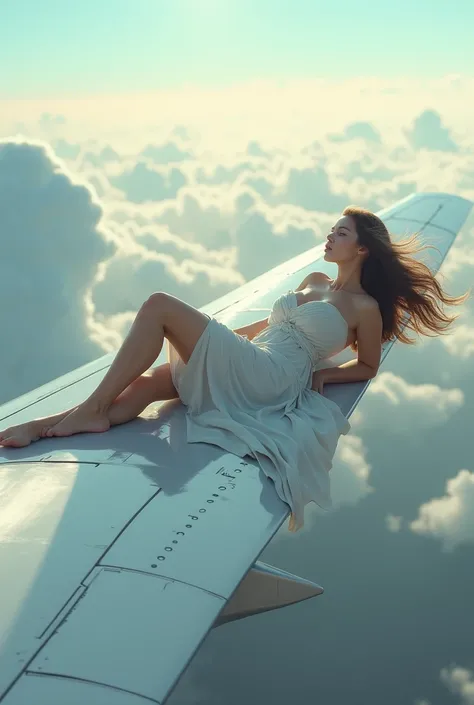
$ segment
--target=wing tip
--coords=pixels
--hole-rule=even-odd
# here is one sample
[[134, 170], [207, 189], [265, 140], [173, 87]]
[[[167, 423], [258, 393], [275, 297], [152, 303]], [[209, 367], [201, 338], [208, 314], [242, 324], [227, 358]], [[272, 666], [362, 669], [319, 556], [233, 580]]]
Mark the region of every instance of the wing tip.
[[445, 192], [434, 192], [428, 191], [426, 192], [417, 192], [416, 195], [429, 197], [442, 198], [447, 200], [456, 201], [463, 203], [472, 207], [474, 203], [473, 201], [463, 196], [456, 194]]

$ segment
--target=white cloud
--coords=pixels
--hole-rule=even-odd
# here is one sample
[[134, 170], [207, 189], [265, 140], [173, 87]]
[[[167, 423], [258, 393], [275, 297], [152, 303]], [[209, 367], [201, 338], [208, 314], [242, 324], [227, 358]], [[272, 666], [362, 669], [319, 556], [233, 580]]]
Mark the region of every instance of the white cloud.
[[[116, 348], [128, 329], [139, 306], [153, 291], [164, 290], [199, 307], [244, 283], [245, 279], [236, 269], [236, 249], [228, 243], [227, 249], [209, 250], [201, 243], [186, 241], [158, 222], [157, 214], [152, 209], [125, 201], [101, 203], [91, 184], [75, 176], [44, 142], [18, 139], [0, 142], [0, 203], [5, 235], [2, 239], [2, 258], [0, 262], [2, 294], [0, 308], [3, 338], [12, 342], [2, 350], [1, 364], [6, 376], [2, 382], [0, 402], [6, 401]], [[114, 192], [102, 171], [95, 169], [94, 173], [103, 179], [103, 190], [110, 196]], [[115, 154], [96, 146], [95, 153], [100, 157], [115, 159]], [[13, 299], [16, 307], [7, 303]]]
[[426, 384], [414, 385], [390, 372], [380, 372], [376, 378], [372, 381], [366, 393], [363, 410], [354, 416], [354, 426], [358, 426], [363, 423], [364, 427], [371, 430], [375, 428], [390, 429], [397, 433], [417, 433], [429, 428], [442, 425], [464, 404], [464, 395], [461, 389], [444, 389], [434, 384]]
[[425, 110], [422, 114], [417, 117], [411, 129], [405, 131], [408, 140], [415, 149], [425, 148], [431, 150], [435, 150], [451, 152], [458, 152], [458, 146], [451, 137], [449, 129], [443, 126], [441, 117], [435, 110]]
[[[104, 168], [107, 164], [121, 162], [121, 158], [118, 152], [117, 152], [109, 145], [102, 146], [98, 145], [89, 146], [84, 145], [79, 155], [75, 167], [81, 171], [84, 171], [92, 166], [98, 169]], [[55, 146], [55, 150], [59, 153], [58, 148], [65, 150], [64, 145]]]
[[474, 473], [466, 469], [461, 469], [455, 477], [448, 480], [446, 484], [446, 495], [440, 498], [435, 498], [421, 505], [418, 512], [418, 518], [410, 523], [410, 529], [415, 533], [440, 539], [445, 551], [452, 551], [458, 544], [474, 542]]
[[100, 356], [104, 351], [89, 338], [85, 296], [96, 275], [99, 264], [112, 254], [115, 248], [100, 223], [102, 210], [93, 192], [69, 172], [48, 146], [40, 142], [6, 141], [0, 141], [0, 207], [2, 226], [2, 256], [0, 260], [0, 315], [2, 330], [2, 345], [0, 355], [2, 374], [0, 401], [5, 401]]
[[[121, 138], [136, 149], [135, 154], [146, 144], [155, 143], [161, 134], [164, 141], [174, 137], [186, 138], [189, 134], [198, 133], [201, 139], [200, 148], [212, 144], [225, 152], [236, 145], [244, 149], [250, 141], [258, 140], [264, 149], [282, 146], [283, 141], [292, 146], [309, 144], [321, 132], [344, 132], [347, 124], [370, 121], [375, 130], [382, 132], [384, 140], [397, 134], [428, 107], [442, 115], [443, 124], [452, 131], [457, 145], [468, 144], [474, 113], [474, 108], [465, 96], [474, 95], [474, 78], [467, 75], [448, 75], [435, 79], [411, 77], [388, 78], [360, 77], [344, 81], [327, 79], [279, 79], [257, 80], [242, 84], [231, 82], [227, 88], [204, 89], [198, 86], [144, 93], [134, 92], [133, 96], [122, 94], [49, 99], [11, 100], [3, 106], [0, 124], [2, 128], [20, 120], [30, 125], [46, 112], [65, 116], [69, 129], [73, 129], [82, 140], [91, 135]], [[347, 109], [334, 109], [343, 102]]]
[[[474, 265], [474, 208], [470, 214], [461, 233], [457, 237], [446, 258], [441, 270], [442, 276], [441, 282], [451, 295], [459, 295], [472, 288], [471, 296], [463, 306], [473, 313], [474, 305], [474, 290], [472, 277], [472, 273]], [[465, 196], [474, 200], [474, 187], [472, 194], [464, 193]], [[459, 314], [463, 311], [463, 309], [453, 310], [454, 313]], [[473, 174], [474, 172], [474, 162], [473, 164]]]
[[129, 201], [140, 203], [148, 201], [158, 201], [175, 198], [180, 188], [186, 184], [187, 180], [181, 170], [175, 167], [159, 166], [153, 166], [139, 160], [132, 169], [117, 176], [110, 176], [109, 179], [112, 184], [123, 191]]
[[74, 160], [80, 155], [81, 151], [81, 146], [78, 144], [74, 144], [61, 138], [52, 140], [51, 144], [57, 157], [67, 160]]
[[313, 247], [317, 244], [314, 233], [311, 229], [289, 229], [283, 234], [277, 234], [263, 213], [253, 213], [236, 229], [235, 238], [238, 254], [238, 268], [243, 274], [247, 280], [251, 279], [286, 260]]
[[[316, 519], [330, 512], [334, 512], [345, 506], [353, 506], [375, 491], [369, 484], [369, 479], [371, 467], [368, 463], [366, 457], [366, 449], [361, 439], [353, 434], [340, 437], [333, 460], [333, 465], [330, 471], [330, 490], [332, 502], [331, 510], [324, 510], [314, 503], [309, 503], [305, 508], [304, 525], [301, 532], [310, 531]], [[290, 540], [293, 535], [287, 529], [286, 522], [280, 530], [279, 536]]]
[[233, 196], [221, 187], [213, 186], [194, 185], [184, 187], [179, 191], [176, 198], [150, 207], [148, 211], [141, 207], [140, 212], [147, 215], [147, 222], [165, 225], [175, 234], [184, 240], [198, 243], [204, 247], [212, 249], [221, 250], [232, 245], [232, 231], [235, 221]]
[[386, 522], [387, 530], [392, 533], [397, 533], [401, 531], [403, 521], [403, 517], [391, 515], [386, 515]]
[[194, 158], [192, 152], [184, 150], [176, 141], [170, 141], [164, 144], [148, 144], [142, 151], [140, 155], [147, 159], [151, 159], [155, 164], [168, 164], [176, 162], [179, 162]]
[[[0, 165], [2, 217], [5, 224], [16, 210], [24, 220], [21, 256], [12, 239], [3, 235], [2, 288], [14, 292], [19, 302], [23, 332], [21, 336], [4, 297], [0, 307], [10, 339], [18, 341], [8, 394], [22, 377], [17, 393], [101, 354], [119, 341], [144, 297], [153, 291], [165, 290], [199, 306], [321, 241], [341, 209], [348, 203], [357, 203], [376, 210], [419, 188], [440, 186], [467, 196], [474, 187], [474, 153], [469, 136], [470, 110], [458, 110], [473, 82], [457, 75], [428, 83], [360, 79], [339, 84], [328, 81], [258, 82], [226, 91], [201, 91], [197, 89], [134, 96], [134, 112], [129, 111], [129, 97], [8, 102], [0, 117], [1, 130], [8, 125], [48, 137], [58, 154], [42, 146], [46, 169], [32, 168], [18, 185], [17, 200], [9, 201], [7, 189], [16, 179], [12, 162]], [[414, 418], [418, 428], [441, 423], [462, 404], [462, 392], [428, 385], [409, 395], [407, 383], [394, 382], [383, 388], [381, 375], [370, 386], [371, 406], [390, 416], [400, 410], [408, 429]], [[467, 360], [472, 354], [472, 334], [468, 321], [442, 340], [450, 352]], [[450, 261], [457, 274], [470, 279], [472, 234]], [[29, 363], [33, 342], [44, 351], [45, 364]], [[431, 145], [421, 145], [416, 136], [424, 125], [431, 125]], [[351, 114], [334, 111], [333, 106], [343, 95]], [[462, 148], [455, 152], [444, 153], [449, 138]], [[38, 308], [31, 305], [37, 291], [41, 290]], [[23, 145], [32, 154], [40, 142]], [[409, 124], [411, 130], [409, 143], [402, 134]], [[383, 423], [370, 413], [368, 423]], [[41, 179], [52, 181], [46, 190]]]
[[170, 255], [158, 253], [142, 248], [138, 253], [119, 253], [109, 261], [104, 271], [104, 278], [94, 286], [92, 295], [97, 315], [107, 317], [127, 311], [137, 311], [141, 304], [155, 291], [164, 291], [180, 298], [198, 308], [244, 283], [242, 277], [230, 268], [226, 268], [216, 264], [200, 263], [191, 259], [183, 259], [180, 263]]
[[66, 118], [62, 115], [53, 115], [47, 112], [42, 114], [39, 120], [39, 123], [42, 129], [46, 131], [53, 130], [59, 126], [64, 126], [66, 123]]
[[348, 141], [355, 139], [361, 139], [371, 143], [381, 143], [381, 137], [379, 131], [373, 127], [371, 123], [364, 121], [352, 123], [347, 125], [342, 133], [329, 135], [330, 140], [337, 143]]
[[325, 167], [321, 165], [314, 165], [308, 168], [292, 168], [289, 173], [287, 179], [287, 183], [282, 195], [285, 202], [300, 206], [309, 210], [323, 210], [327, 212], [340, 213], [347, 204], [347, 198], [345, 193], [335, 193], [332, 187]]
[[461, 696], [460, 705], [474, 705], [474, 674], [472, 670], [454, 665], [442, 669], [440, 677], [441, 681], [447, 686], [452, 693]]
[[369, 484], [369, 479], [371, 467], [366, 458], [366, 449], [360, 437], [350, 434], [340, 438], [334, 458], [334, 463], [330, 472], [331, 484], [331, 494], [334, 510], [344, 505], [354, 505], [374, 491]]
[[469, 326], [465, 324], [458, 324], [453, 329], [449, 336], [443, 336], [440, 341], [444, 345], [452, 356], [465, 360], [474, 355], [474, 326]]

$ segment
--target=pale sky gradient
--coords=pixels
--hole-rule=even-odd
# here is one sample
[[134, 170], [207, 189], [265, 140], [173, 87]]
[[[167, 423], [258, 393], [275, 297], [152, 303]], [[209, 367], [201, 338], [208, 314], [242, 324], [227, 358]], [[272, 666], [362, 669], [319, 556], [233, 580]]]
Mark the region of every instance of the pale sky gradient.
[[367, 0], [226, 0], [85, 0], [67, 3], [60, 0], [2, 0], [0, 16], [3, 31], [0, 46], [0, 94], [2, 98], [67, 96], [92, 93], [136, 92], [176, 89], [191, 86], [213, 88], [253, 80], [325, 78], [336, 79], [369, 76], [387, 79], [396, 76], [433, 78], [454, 73], [468, 75], [474, 71], [474, 54], [471, 50], [474, 4], [466, 2], [449, 3], [444, 0], [401, 0], [397, 3], [379, 2], [376, 7]]

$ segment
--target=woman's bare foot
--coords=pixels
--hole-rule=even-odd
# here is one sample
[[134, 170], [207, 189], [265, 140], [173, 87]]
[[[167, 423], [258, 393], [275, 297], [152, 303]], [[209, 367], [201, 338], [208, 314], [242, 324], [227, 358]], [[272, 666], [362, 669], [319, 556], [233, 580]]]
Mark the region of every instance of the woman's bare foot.
[[79, 433], [89, 433], [94, 432], [99, 433], [107, 431], [110, 427], [110, 422], [106, 413], [99, 411], [87, 402], [81, 404], [58, 423], [47, 430], [46, 435], [48, 437], [58, 436], [59, 437], [68, 436]]
[[47, 431], [53, 425], [50, 423], [45, 423], [45, 421], [40, 419], [17, 425], [8, 428], [0, 433], [0, 446], [11, 447], [24, 447], [28, 445], [32, 442], [36, 441], [45, 436]]

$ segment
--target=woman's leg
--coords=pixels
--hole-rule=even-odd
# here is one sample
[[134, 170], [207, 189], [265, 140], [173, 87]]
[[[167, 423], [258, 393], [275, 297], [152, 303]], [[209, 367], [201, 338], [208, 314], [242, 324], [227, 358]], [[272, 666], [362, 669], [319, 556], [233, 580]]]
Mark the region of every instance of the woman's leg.
[[166, 335], [185, 363], [189, 360], [196, 344], [209, 322], [209, 318], [193, 307], [170, 295], [161, 293], [151, 295], [140, 309], [128, 334], [108, 371], [94, 392], [82, 403], [56, 425], [47, 431], [47, 436], [65, 436], [81, 432], [103, 432], [109, 429], [108, 410], [116, 397], [132, 382], [148, 369], [160, 353]]
[[[177, 398], [178, 394], [173, 384], [170, 371], [169, 362], [145, 373], [135, 380], [114, 400], [107, 413], [108, 420], [111, 426], [121, 424], [136, 418], [148, 405], [155, 401]], [[0, 433], [0, 445], [14, 447], [23, 447], [45, 436], [47, 431], [78, 407], [73, 408], [51, 416], [39, 418], [29, 422], [8, 428]]]

